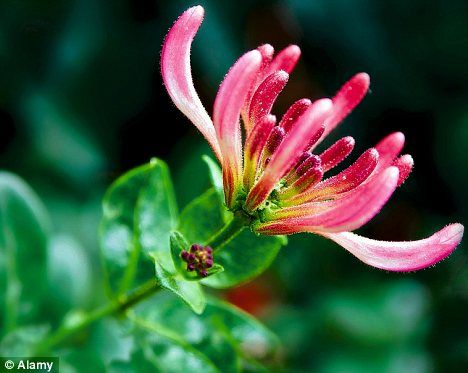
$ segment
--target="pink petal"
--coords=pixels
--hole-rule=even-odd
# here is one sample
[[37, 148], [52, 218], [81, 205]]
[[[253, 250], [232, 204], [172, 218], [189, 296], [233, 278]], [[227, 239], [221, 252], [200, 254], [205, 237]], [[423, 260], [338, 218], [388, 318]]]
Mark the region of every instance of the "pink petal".
[[392, 165], [397, 167], [399, 170], [400, 174], [398, 182], [398, 186], [400, 186], [407, 178], [411, 172], [413, 168], [414, 164], [413, 158], [408, 154], [401, 156], [395, 160], [392, 164]]
[[290, 107], [283, 116], [279, 124], [280, 127], [284, 128], [285, 131], [288, 132], [298, 119], [309, 107], [311, 105], [311, 101], [308, 99], [302, 99], [297, 101], [293, 104]]
[[287, 83], [289, 76], [285, 71], [281, 70], [270, 75], [259, 85], [252, 98], [249, 110], [249, 122], [255, 124], [258, 120], [266, 115], [270, 114], [273, 105], [281, 91], [282, 91]]
[[252, 185], [253, 185], [262, 156], [262, 152], [266, 144], [275, 125], [276, 119], [273, 115], [268, 115], [261, 119], [255, 126], [246, 139], [244, 153], [244, 186], [248, 191]]
[[456, 223], [447, 226], [425, 239], [415, 241], [401, 242], [394, 242], [380, 241], [366, 238], [350, 232], [334, 233], [330, 233], [322, 234], [326, 237], [336, 242], [365, 263], [384, 270], [403, 272], [419, 270], [433, 265], [446, 257], [457, 247], [461, 240], [463, 235], [464, 229], [463, 225]]
[[195, 90], [192, 79], [190, 61], [190, 51], [192, 41], [202, 22], [204, 14], [204, 9], [200, 6], [195, 6], [185, 11], [177, 20], [169, 31], [164, 42], [161, 55], [161, 71], [164, 83], [169, 94], [172, 100], [179, 110], [187, 116], [204, 136], [209, 143], [219, 160], [222, 160], [219, 146], [213, 124], [209, 116], [203, 106]]
[[264, 71], [271, 61], [274, 53], [274, 48], [269, 44], [265, 44], [258, 47], [257, 49], [260, 53], [262, 57], [261, 65], [255, 81], [252, 85], [246, 98], [243, 107], [241, 111], [241, 115], [247, 135], [251, 131], [252, 125], [249, 120], [249, 109], [251, 100], [254, 93], [258, 86], [261, 82], [264, 75], [260, 72]]
[[319, 142], [319, 140], [321, 140], [324, 134], [325, 130], [325, 126], [326, 125], [322, 124], [313, 135], [312, 135], [306, 148], [307, 149], [310, 151], [313, 151], [318, 144]]
[[239, 118], [244, 101], [255, 78], [261, 63], [261, 54], [256, 49], [243, 55], [230, 69], [221, 85], [215, 100], [213, 115], [213, 120], [217, 135], [221, 151], [223, 162], [223, 179], [226, 198], [226, 203], [228, 207], [232, 207], [236, 197], [238, 190], [241, 186], [242, 164], [242, 142]]
[[326, 123], [326, 128], [324, 137], [330, 133], [360, 102], [367, 92], [370, 82], [370, 78], [368, 74], [364, 73], [358, 73], [347, 82], [346, 82], [338, 92], [333, 99], [333, 105], [334, 107], [332, 115], [328, 119]]
[[285, 71], [287, 73], [291, 73], [299, 58], [301, 53], [299, 47], [292, 45], [282, 50], [273, 58], [272, 58], [274, 50], [272, 46], [268, 44], [264, 44], [256, 49], [262, 54], [262, 63], [256, 80], [252, 86], [250, 91], [246, 98], [242, 111], [242, 117], [247, 135], [252, 129], [253, 123], [250, 122], [249, 114], [252, 97], [260, 83], [267, 77], [272, 74], [281, 70]]
[[251, 211], [255, 209], [266, 199], [277, 183], [294, 165], [301, 156], [308, 144], [311, 137], [320, 127], [332, 108], [331, 100], [327, 99], [323, 99], [315, 102], [301, 117], [297, 123], [286, 136], [272, 156], [262, 175], [250, 192], [246, 201], [246, 208]]
[[389, 135], [379, 142], [375, 147], [379, 153], [379, 161], [377, 166], [375, 172], [376, 173], [390, 166], [401, 151], [404, 145], [405, 137], [403, 133], [399, 132], [396, 132]]
[[349, 191], [353, 189], [365, 181], [372, 173], [378, 162], [379, 154], [373, 147], [365, 152], [349, 167], [338, 174], [322, 181], [313, 188], [308, 190], [303, 194], [297, 195], [286, 202], [289, 206], [290, 205], [326, 198]]
[[301, 54], [301, 51], [299, 47], [295, 45], [290, 45], [282, 50], [275, 56], [271, 62], [267, 67], [263, 73], [263, 76], [267, 76], [277, 71], [282, 70], [289, 73], [293, 70], [299, 59]]
[[[324, 202], [322, 206], [317, 202], [281, 209], [274, 214], [274, 218], [279, 220], [263, 224], [256, 230], [260, 233], [269, 234], [290, 234], [300, 232], [340, 232], [357, 229], [368, 222], [378, 213], [394, 191], [397, 186], [398, 176], [398, 169], [395, 167], [390, 167], [379, 175], [371, 182], [362, 185], [341, 198], [331, 201]], [[323, 211], [323, 206], [327, 207]]]
[[344, 137], [336, 142], [322, 153], [319, 156], [321, 160], [323, 171], [326, 172], [330, 170], [340, 163], [351, 153], [353, 149], [355, 144], [355, 140], [351, 137]]
[[256, 49], [261, 53], [262, 59], [261, 69], [267, 67], [270, 63], [273, 57], [274, 51], [274, 47], [269, 44], [265, 44], [260, 46]]

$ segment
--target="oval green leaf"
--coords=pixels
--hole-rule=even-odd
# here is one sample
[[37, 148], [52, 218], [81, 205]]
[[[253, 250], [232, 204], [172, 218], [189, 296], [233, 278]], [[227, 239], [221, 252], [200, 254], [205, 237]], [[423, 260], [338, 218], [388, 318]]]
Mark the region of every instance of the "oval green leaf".
[[204, 297], [199, 284], [188, 282], [176, 271], [171, 257], [170, 244], [170, 233], [175, 227], [177, 223], [177, 207], [171, 179], [168, 168], [164, 162], [154, 158], [150, 163], [139, 167], [122, 176], [111, 186], [104, 199], [103, 207], [104, 213], [101, 229], [101, 244], [110, 286], [114, 294], [120, 294], [130, 289], [134, 282], [142, 283], [154, 275], [162, 287], [172, 291], [182, 298], [197, 312], [201, 312], [204, 307]]
[[17, 325], [46, 320], [47, 262], [47, 249], [49, 229], [49, 218], [43, 205], [32, 189], [21, 179], [17, 176], [7, 172], [0, 172], [0, 302], [2, 310], [0, 318], [0, 329], [5, 333], [14, 329]]

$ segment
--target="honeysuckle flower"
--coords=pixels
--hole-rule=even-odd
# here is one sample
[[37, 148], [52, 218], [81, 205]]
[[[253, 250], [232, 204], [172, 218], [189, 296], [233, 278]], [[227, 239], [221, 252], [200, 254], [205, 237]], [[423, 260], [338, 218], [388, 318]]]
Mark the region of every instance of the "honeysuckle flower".
[[326, 175], [352, 152], [355, 142], [352, 137], [344, 137], [319, 154], [313, 153], [316, 147], [354, 108], [365, 97], [370, 81], [368, 74], [360, 73], [351, 78], [334, 97], [315, 100], [301, 99], [292, 104], [279, 121], [271, 112], [274, 102], [284, 87], [300, 56], [300, 48], [292, 44], [275, 55], [272, 45], [266, 44], [241, 56], [230, 69], [221, 84], [215, 100], [212, 118], [208, 115], [199, 98], [193, 85], [190, 63], [191, 44], [203, 20], [204, 10], [200, 5], [183, 12], [168, 33], [161, 53], [161, 70], [165, 86], [175, 105], [193, 122], [209, 143], [222, 167], [223, 183], [226, 206], [235, 213], [248, 216], [251, 229], [258, 233], [268, 235], [286, 235], [302, 232], [311, 232], [333, 240], [367, 264], [390, 271], [409, 271], [427, 267], [448, 256], [461, 241], [464, 229], [461, 224], [451, 224], [425, 239], [407, 242], [384, 242], [363, 237], [351, 232], [363, 226], [377, 214], [398, 186], [402, 184], [414, 167], [411, 155], [399, 155], [404, 145], [404, 135], [399, 132], [391, 134], [365, 152], [349, 167], [333, 176]]

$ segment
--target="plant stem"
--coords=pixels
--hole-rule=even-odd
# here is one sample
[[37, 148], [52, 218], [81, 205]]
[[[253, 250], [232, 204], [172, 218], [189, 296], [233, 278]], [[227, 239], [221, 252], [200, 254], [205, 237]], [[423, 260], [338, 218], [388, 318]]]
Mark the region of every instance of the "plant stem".
[[235, 213], [233, 219], [230, 221], [210, 238], [206, 244], [207, 246], [211, 246], [214, 250], [218, 250], [229, 242], [239, 234], [243, 229], [249, 225], [250, 221], [250, 217], [239, 211]]
[[155, 279], [153, 279], [143, 284], [131, 292], [92, 311], [85, 317], [78, 322], [72, 325], [65, 325], [59, 328], [56, 332], [46, 339], [42, 341], [34, 353], [36, 356], [46, 352], [79, 332], [83, 330], [91, 324], [100, 319], [107, 316], [123, 312], [142, 300], [147, 298], [161, 288]]

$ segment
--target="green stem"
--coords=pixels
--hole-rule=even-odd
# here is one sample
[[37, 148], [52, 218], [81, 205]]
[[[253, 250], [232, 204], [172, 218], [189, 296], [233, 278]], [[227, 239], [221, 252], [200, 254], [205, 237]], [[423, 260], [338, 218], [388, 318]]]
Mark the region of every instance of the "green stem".
[[35, 355], [39, 356], [41, 354], [45, 353], [57, 345], [63, 342], [74, 335], [83, 330], [96, 321], [106, 316], [117, 314], [125, 311], [137, 303], [153, 294], [157, 291], [161, 289], [158, 283], [153, 279], [143, 284], [130, 293], [119, 298], [92, 311], [88, 315], [78, 322], [70, 326], [66, 325], [61, 327], [53, 334], [41, 343], [35, 352]]
[[234, 214], [233, 219], [229, 222], [211, 237], [206, 244], [206, 246], [211, 246], [214, 250], [218, 250], [229, 242], [239, 234], [243, 229], [249, 225], [251, 219], [247, 215], [240, 211], [239, 211]]

